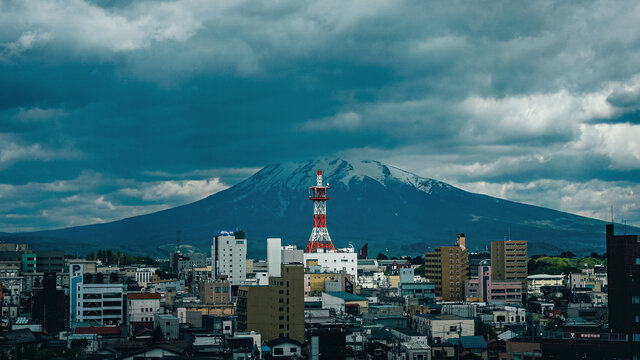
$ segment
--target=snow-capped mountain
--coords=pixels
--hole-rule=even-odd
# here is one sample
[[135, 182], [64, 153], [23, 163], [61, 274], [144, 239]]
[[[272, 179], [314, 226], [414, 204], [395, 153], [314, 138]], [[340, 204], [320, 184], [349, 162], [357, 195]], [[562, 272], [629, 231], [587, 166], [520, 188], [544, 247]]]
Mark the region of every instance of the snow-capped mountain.
[[457, 233], [466, 232], [468, 248], [484, 250], [492, 240], [501, 240], [510, 233], [511, 238], [529, 240], [530, 253], [553, 253], [568, 249], [574, 252], [602, 251], [605, 245], [604, 222], [571, 214], [467, 192], [442, 182], [422, 177], [376, 161], [349, 161], [341, 159], [320, 159], [310, 161], [269, 165], [239, 184], [194, 203], [150, 214], [102, 224], [24, 234], [14, 234], [9, 237], [32, 243], [34, 247], [74, 248], [81, 253], [94, 249], [109, 247], [137, 253], [166, 254], [167, 245], [175, 242], [175, 232], [180, 229], [182, 242], [206, 249], [217, 231], [223, 229], [244, 229], [247, 235], [250, 256], [264, 254], [267, 237], [282, 237], [285, 244], [295, 244], [302, 248], [306, 244], [313, 224], [312, 205], [308, 198], [308, 188], [315, 184], [316, 169], [323, 170], [325, 183], [330, 185], [327, 209], [327, 225], [335, 247], [345, 247], [351, 244], [357, 248], [369, 242], [370, 253], [382, 252], [417, 255], [432, 247], [452, 244]]

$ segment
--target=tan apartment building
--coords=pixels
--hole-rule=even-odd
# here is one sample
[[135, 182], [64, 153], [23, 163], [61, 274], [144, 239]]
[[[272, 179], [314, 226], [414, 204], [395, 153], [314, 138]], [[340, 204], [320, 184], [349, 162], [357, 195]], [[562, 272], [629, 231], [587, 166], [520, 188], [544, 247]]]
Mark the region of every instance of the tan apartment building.
[[212, 282], [207, 281], [203, 281], [200, 285], [200, 295], [201, 303], [206, 304], [226, 304], [230, 303], [231, 286], [227, 279], [225, 275], [222, 275], [217, 279]]
[[528, 267], [527, 248], [527, 241], [523, 240], [505, 240], [503, 241], [492, 241], [491, 244], [491, 275], [492, 279], [499, 281], [520, 281], [525, 291], [527, 286]]
[[260, 331], [263, 340], [268, 341], [282, 337], [286, 337], [304, 343], [304, 268], [302, 264], [281, 264], [281, 277], [270, 277], [268, 286], [240, 286], [238, 290], [237, 317], [239, 331]]
[[442, 297], [443, 301], [463, 301], [465, 296], [464, 287], [465, 282], [469, 277], [468, 253], [465, 245], [464, 234], [458, 234], [458, 239], [455, 246], [437, 247], [434, 252], [425, 253], [425, 276], [427, 280], [435, 285], [436, 296]]

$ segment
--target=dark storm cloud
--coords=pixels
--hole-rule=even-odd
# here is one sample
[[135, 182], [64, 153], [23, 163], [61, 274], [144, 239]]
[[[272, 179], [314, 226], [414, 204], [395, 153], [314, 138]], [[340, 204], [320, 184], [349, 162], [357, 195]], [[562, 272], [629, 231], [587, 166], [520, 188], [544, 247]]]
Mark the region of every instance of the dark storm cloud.
[[594, 216], [613, 203], [637, 223], [640, 204], [632, 194], [638, 191], [640, 163], [638, 112], [640, 108], [640, 32], [636, 25], [640, 8], [635, 2], [534, 2], [524, 3], [466, 2], [428, 3], [417, 1], [310, 2], [290, 1], [263, 3], [235, 1], [33, 1], [0, 4], [0, 214], [1, 230], [48, 228], [112, 220], [190, 202], [232, 185], [265, 164], [339, 154], [372, 157], [473, 190]]

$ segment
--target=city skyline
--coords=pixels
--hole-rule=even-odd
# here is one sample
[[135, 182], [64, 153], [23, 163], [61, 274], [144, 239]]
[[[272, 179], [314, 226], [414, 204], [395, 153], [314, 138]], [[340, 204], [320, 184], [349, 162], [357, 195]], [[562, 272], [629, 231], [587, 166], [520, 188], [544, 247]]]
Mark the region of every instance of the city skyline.
[[640, 150], [638, 146], [640, 95], [638, 4], [595, 2], [579, 4], [538, 2], [530, 4], [465, 3], [443, 4], [364, 2], [211, 3], [195, 1], [153, 2], [55, 2], [27, 1], [5, 6], [0, 14], [0, 99], [0, 232], [28, 231], [105, 222], [186, 204], [232, 186], [268, 164], [328, 157], [341, 157], [377, 160], [475, 192], [607, 220], [613, 205], [617, 222], [626, 219], [629, 225], [640, 226]]

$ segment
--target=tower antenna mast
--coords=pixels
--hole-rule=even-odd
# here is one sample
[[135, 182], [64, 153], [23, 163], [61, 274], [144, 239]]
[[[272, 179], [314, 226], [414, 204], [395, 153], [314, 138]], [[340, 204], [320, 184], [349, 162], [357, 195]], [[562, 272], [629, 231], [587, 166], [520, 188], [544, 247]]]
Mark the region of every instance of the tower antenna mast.
[[316, 186], [310, 186], [310, 198], [313, 202], [314, 226], [309, 240], [305, 249], [305, 253], [309, 253], [321, 251], [324, 252], [337, 252], [329, 235], [326, 225], [326, 202], [330, 199], [327, 196], [328, 184], [325, 186], [322, 181], [322, 170], [317, 170], [316, 182]]

